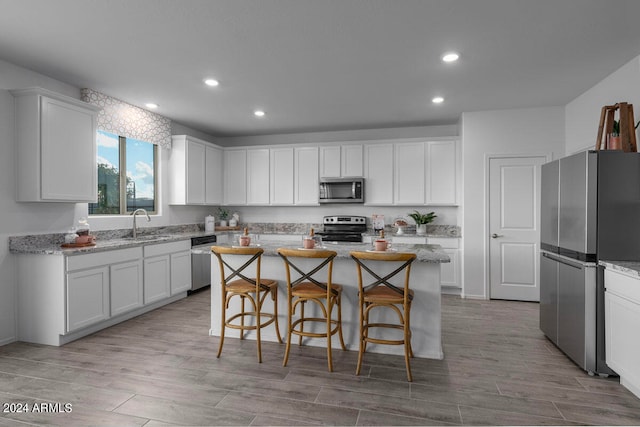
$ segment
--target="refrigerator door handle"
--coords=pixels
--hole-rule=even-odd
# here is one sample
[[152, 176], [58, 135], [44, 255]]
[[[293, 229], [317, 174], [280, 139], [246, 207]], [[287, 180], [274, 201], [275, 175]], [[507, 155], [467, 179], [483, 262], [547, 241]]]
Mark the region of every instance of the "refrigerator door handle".
[[543, 257], [547, 258], [552, 260], [563, 264], [577, 269], [581, 269], [589, 267], [594, 267], [597, 265], [594, 263], [585, 263], [565, 257], [560, 255], [547, 253], [549, 252], [542, 251], [541, 253]]

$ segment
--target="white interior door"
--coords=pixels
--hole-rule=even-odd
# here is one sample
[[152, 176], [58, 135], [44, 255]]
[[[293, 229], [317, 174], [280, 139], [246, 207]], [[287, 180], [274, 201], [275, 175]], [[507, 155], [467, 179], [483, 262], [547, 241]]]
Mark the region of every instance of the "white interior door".
[[493, 158], [489, 160], [489, 226], [490, 298], [529, 301], [539, 301], [539, 232], [540, 166], [547, 161], [544, 156]]

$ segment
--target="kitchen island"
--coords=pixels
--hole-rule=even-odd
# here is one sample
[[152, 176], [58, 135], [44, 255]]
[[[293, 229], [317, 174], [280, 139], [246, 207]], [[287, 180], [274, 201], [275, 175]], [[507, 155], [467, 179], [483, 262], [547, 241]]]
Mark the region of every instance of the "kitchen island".
[[[410, 285], [415, 292], [411, 312], [412, 345], [415, 357], [443, 359], [441, 339], [441, 311], [440, 264], [450, 262], [449, 256], [441, 250], [440, 245], [416, 244], [394, 244], [394, 248], [399, 251], [416, 253], [417, 259], [412, 266]], [[343, 285], [342, 306], [342, 323], [345, 344], [349, 350], [358, 351], [358, 318], [357, 275], [355, 263], [349, 256], [350, 251], [371, 249], [371, 244], [327, 244], [327, 249], [337, 251], [333, 269], [333, 282]], [[300, 247], [300, 243], [289, 241], [266, 241], [261, 239], [261, 246], [264, 250], [261, 276], [279, 280], [278, 311], [281, 335], [286, 338], [286, 325], [287, 305], [284, 261], [276, 254], [279, 247]], [[220, 286], [220, 273], [217, 259], [212, 254], [211, 321], [210, 335], [220, 336], [221, 291]], [[403, 354], [403, 346], [383, 346], [369, 343], [366, 351], [391, 354]], [[268, 341], [277, 341], [273, 324], [261, 331], [262, 339]], [[325, 339], [306, 339], [304, 345], [326, 346]], [[239, 331], [226, 328], [226, 337], [239, 337]], [[385, 313], [382, 318], [396, 323], [397, 318], [390, 313]], [[272, 304], [269, 299], [265, 304], [265, 311], [272, 311]], [[245, 338], [255, 338], [254, 331], [245, 334]], [[231, 310], [239, 309], [232, 303]], [[340, 348], [336, 340], [333, 347]], [[396, 331], [389, 331], [390, 335]]]

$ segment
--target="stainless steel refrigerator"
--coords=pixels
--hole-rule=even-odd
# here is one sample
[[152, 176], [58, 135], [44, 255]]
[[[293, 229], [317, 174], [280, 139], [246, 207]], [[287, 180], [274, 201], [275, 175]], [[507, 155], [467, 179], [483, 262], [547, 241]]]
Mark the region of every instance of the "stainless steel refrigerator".
[[542, 165], [541, 189], [540, 328], [550, 340], [577, 364], [589, 373], [605, 375], [614, 373], [606, 364], [605, 346], [603, 268], [598, 266], [598, 260], [640, 260], [640, 153], [625, 153], [618, 151], [586, 151]]

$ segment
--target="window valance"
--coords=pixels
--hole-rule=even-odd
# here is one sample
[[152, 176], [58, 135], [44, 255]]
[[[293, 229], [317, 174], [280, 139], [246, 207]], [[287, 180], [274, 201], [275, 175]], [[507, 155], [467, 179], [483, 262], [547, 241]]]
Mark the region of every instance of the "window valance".
[[103, 108], [98, 115], [98, 129], [121, 136], [141, 140], [155, 144], [167, 149], [171, 149], [171, 123], [169, 119], [159, 115], [96, 91], [86, 88], [81, 90], [81, 99], [86, 102]]

